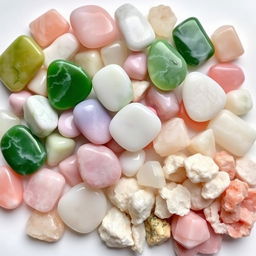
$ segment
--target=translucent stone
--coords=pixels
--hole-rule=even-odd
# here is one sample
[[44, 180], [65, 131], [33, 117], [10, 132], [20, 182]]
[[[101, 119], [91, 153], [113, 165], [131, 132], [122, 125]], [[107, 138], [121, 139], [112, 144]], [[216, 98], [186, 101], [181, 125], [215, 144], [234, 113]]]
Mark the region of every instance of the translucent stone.
[[30, 81], [27, 87], [30, 91], [36, 94], [44, 96], [47, 96], [47, 81], [46, 83], [47, 71], [44, 69], [40, 69], [37, 73], [35, 77]]
[[65, 227], [62, 221], [55, 211], [53, 211], [46, 213], [42, 213], [34, 211], [31, 215], [27, 222], [26, 229], [26, 231], [27, 235], [31, 237], [42, 241], [49, 242], [55, 242], [59, 240], [63, 235], [65, 230]]
[[133, 102], [137, 102], [141, 101], [144, 97], [145, 94], [147, 90], [150, 86], [150, 82], [146, 81], [137, 81], [133, 80], [132, 82], [133, 94]]
[[113, 43], [102, 48], [101, 49], [100, 51], [103, 62], [105, 66], [111, 64], [116, 64], [122, 66], [124, 62], [128, 56], [129, 50], [127, 49], [126, 44], [122, 41], [117, 41]]
[[107, 211], [107, 203], [105, 195], [101, 191], [97, 190], [92, 190], [82, 183], [71, 188], [68, 192], [63, 195], [59, 202], [58, 207], [58, 213], [64, 223], [73, 230], [74, 230], [80, 233], [88, 233], [93, 231], [98, 227], [105, 216]]
[[140, 168], [137, 174], [137, 176], [138, 184], [143, 186], [155, 188], [161, 188], [166, 184], [163, 170], [159, 162], [155, 161], [148, 161]]
[[256, 130], [242, 119], [235, 115], [231, 112], [227, 110], [223, 110], [209, 123], [209, 127], [213, 130], [215, 137], [216, 143], [231, 153], [237, 156], [242, 156], [246, 154], [252, 146], [256, 138]]
[[188, 147], [188, 150], [193, 154], [197, 153], [201, 153], [201, 154], [213, 157], [215, 155], [216, 151], [214, 134], [212, 130], [210, 129], [208, 129], [197, 135], [192, 138], [190, 143]]
[[0, 140], [4, 134], [12, 127], [16, 125], [20, 124], [20, 119], [12, 113], [8, 111], [4, 110], [0, 110]]
[[171, 32], [173, 28], [176, 23], [177, 19], [171, 8], [169, 6], [159, 5], [155, 7], [152, 7], [149, 11], [148, 19], [153, 28], [156, 35], [164, 38], [169, 39], [171, 35]]
[[159, 134], [156, 138], [153, 143], [155, 151], [161, 156], [167, 156], [171, 154], [173, 154], [180, 151], [184, 149], [189, 145], [190, 141], [187, 129], [184, 122], [181, 118], [174, 118], [162, 124], [162, 128]]
[[99, 51], [95, 50], [87, 50], [89, 51], [80, 52], [74, 56], [74, 61], [77, 65], [81, 66], [88, 75], [92, 77], [96, 74], [95, 73], [103, 67], [103, 65]]
[[234, 27], [230, 25], [225, 25], [220, 27], [213, 33], [212, 38], [211, 38], [215, 48], [215, 55], [217, 59], [221, 62], [224, 62], [233, 61], [244, 53], [244, 50], [238, 35]]

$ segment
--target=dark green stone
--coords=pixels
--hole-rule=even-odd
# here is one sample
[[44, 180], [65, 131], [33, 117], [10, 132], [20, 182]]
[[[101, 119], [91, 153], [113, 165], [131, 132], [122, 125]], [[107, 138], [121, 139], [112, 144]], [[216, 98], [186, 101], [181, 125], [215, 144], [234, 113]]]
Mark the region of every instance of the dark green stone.
[[47, 75], [47, 82], [48, 98], [51, 104], [55, 109], [62, 110], [66, 110], [74, 107], [80, 102], [87, 98], [91, 91], [92, 87], [92, 83], [90, 78], [81, 67], [75, 65], [75, 64], [62, 60], [58, 60], [51, 63], [48, 68]]
[[4, 157], [6, 161], [10, 166], [13, 170], [19, 174], [24, 175], [31, 174], [38, 170], [44, 163], [46, 159], [46, 153], [45, 149], [43, 145], [38, 138], [33, 135], [28, 128], [22, 125], [16, 125], [7, 131], [2, 138], [1, 143], [1, 150]]
[[173, 31], [173, 39], [176, 47], [179, 52], [183, 57], [188, 65], [193, 66], [197, 66], [201, 64], [211, 57], [214, 53], [214, 47], [211, 41], [201, 24], [197, 18], [192, 17], [187, 19], [175, 27]]

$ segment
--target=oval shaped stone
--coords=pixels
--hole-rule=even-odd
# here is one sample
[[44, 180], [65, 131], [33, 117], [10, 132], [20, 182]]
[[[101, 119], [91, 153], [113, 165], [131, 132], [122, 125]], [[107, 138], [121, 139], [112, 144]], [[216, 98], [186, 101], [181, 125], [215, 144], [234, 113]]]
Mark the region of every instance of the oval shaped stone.
[[105, 196], [103, 192], [99, 190], [92, 190], [83, 183], [77, 185], [72, 188], [66, 193], [63, 196], [60, 200], [58, 206], [58, 213], [61, 218], [66, 225], [72, 229], [80, 233], [88, 233], [93, 231], [98, 227], [105, 216], [107, 211], [107, 201]]
[[91, 144], [85, 144], [80, 147], [77, 152], [77, 157], [80, 173], [83, 180], [91, 187], [97, 189], [101, 188], [105, 188], [114, 184], [120, 179], [121, 175], [121, 167], [118, 159], [116, 156], [111, 150], [104, 146], [99, 146]]
[[88, 99], [78, 104], [73, 111], [75, 123], [84, 136], [91, 142], [95, 144], [104, 144], [108, 142], [111, 138], [109, 130], [109, 126], [111, 119], [108, 113], [96, 99]]
[[77, 104], [82, 101], [90, 94], [92, 87], [91, 80], [88, 75], [84, 72], [82, 68], [73, 64], [73, 63], [61, 60], [58, 60], [51, 63], [48, 69], [47, 74], [47, 82], [48, 98], [52, 106], [56, 109], [61, 110], [65, 110], [69, 109], [73, 107]]
[[175, 48], [169, 44], [166, 40], [156, 40], [151, 46], [149, 51], [148, 58], [148, 71], [150, 78], [156, 87], [162, 90], [166, 91], [171, 90], [175, 88], [181, 84], [185, 78], [187, 73], [187, 66], [185, 61]]
[[214, 80], [207, 76], [201, 73], [197, 72], [191, 72], [186, 78], [183, 84], [183, 93], [182, 91], [183, 98], [183, 102], [188, 115], [193, 120], [198, 122], [202, 122], [210, 120], [216, 116], [225, 106], [226, 102], [226, 95], [222, 87], [217, 84]]
[[16, 125], [7, 131], [4, 135], [1, 141], [1, 150], [4, 157], [7, 163], [11, 166], [13, 170], [19, 174], [24, 175], [31, 174], [39, 169], [44, 163], [46, 159], [46, 152], [44, 147], [37, 137], [33, 136], [29, 129], [22, 125]]
[[75, 123], [73, 113], [72, 111], [65, 111], [60, 115], [58, 123], [58, 129], [61, 135], [68, 138], [73, 138], [79, 136], [80, 132], [76, 126]]

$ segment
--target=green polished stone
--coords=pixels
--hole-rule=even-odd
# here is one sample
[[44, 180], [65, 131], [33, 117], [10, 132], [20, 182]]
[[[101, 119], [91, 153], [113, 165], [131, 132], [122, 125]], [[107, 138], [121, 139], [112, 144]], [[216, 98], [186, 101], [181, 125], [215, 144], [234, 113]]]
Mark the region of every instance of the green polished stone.
[[182, 83], [186, 76], [187, 72], [187, 67], [186, 63], [181, 55], [177, 51], [174, 47], [169, 44], [166, 40], [156, 40], [151, 46], [148, 53], [148, 71], [150, 78], [156, 87], [164, 91], [168, 91], [174, 89]]
[[21, 91], [27, 84], [35, 75], [42, 65], [44, 61], [44, 56], [42, 51], [40, 48], [32, 38], [27, 36], [19, 36], [2, 54], [0, 58], [0, 79], [9, 90], [13, 92]]
[[77, 66], [73, 63], [62, 60], [58, 60], [51, 63], [48, 68], [47, 75], [47, 82], [48, 98], [51, 104], [55, 109], [62, 110], [66, 110], [75, 107], [78, 103], [82, 101], [90, 94], [92, 87], [92, 83], [90, 78], [81, 67]]
[[197, 18], [192, 17], [187, 19], [175, 27], [173, 31], [173, 39], [176, 47], [179, 52], [183, 57], [188, 65], [197, 66], [201, 64], [211, 57], [214, 53], [214, 47], [211, 41], [201, 24]]
[[28, 128], [22, 125], [16, 125], [7, 131], [2, 138], [1, 143], [1, 150], [4, 157], [7, 163], [11, 166], [13, 170], [19, 174], [24, 175], [31, 174], [38, 170], [45, 162], [46, 158], [46, 153], [45, 149], [43, 145], [38, 138], [33, 135]]

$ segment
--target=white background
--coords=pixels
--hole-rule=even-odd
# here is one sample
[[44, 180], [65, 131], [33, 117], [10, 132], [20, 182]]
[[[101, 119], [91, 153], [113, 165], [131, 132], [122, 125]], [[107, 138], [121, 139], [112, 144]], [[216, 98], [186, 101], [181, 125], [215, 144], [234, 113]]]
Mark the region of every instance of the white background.
[[[213, 33], [215, 29], [222, 25], [230, 24], [235, 26], [239, 34], [245, 49], [245, 54], [239, 59], [238, 63], [244, 70], [246, 77], [244, 87], [250, 89], [255, 100], [256, 98], [256, 66], [255, 62], [256, 56], [256, 44], [255, 40], [256, 36], [256, 2], [253, 0], [175, 0], [129, 0], [125, 1], [121, 0], [63, 0], [0, 0], [0, 53], [19, 35], [28, 33], [28, 24], [34, 19], [51, 8], [55, 8], [62, 14], [68, 18], [72, 10], [80, 6], [88, 4], [97, 4], [106, 8], [109, 12], [113, 14], [115, 9], [123, 3], [128, 2], [133, 3], [142, 11], [146, 14], [150, 7], [160, 4], [166, 4], [170, 5], [176, 14], [179, 22], [190, 16], [195, 16], [199, 19], [209, 35]], [[40, 256], [44, 255], [51, 256], [69, 256], [73, 255], [78, 256], [97, 256], [101, 255], [108, 256], [124, 256], [135, 255], [128, 250], [107, 249], [101, 242], [97, 234], [93, 233], [88, 235], [79, 235], [69, 231], [66, 232], [62, 240], [54, 244], [48, 244], [33, 240], [29, 238], [25, 235], [25, 226], [29, 213], [29, 209], [23, 206], [18, 209], [13, 211], [6, 211], [0, 208], [0, 256]], [[219, 256], [256, 256], [256, 227], [250, 237], [238, 240], [225, 240], [224, 244]], [[165, 256], [174, 255], [170, 241], [163, 245], [149, 249], [146, 249], [143, 255], [148, 256], [158, 255]], [[0, 108], [9, 108], [7, 103], [8, 93], [0, 83]], [[244, 118], [256, 126], [255, 116], [256, 112], [255, 108]], [[204, 72], [214, 60], [204, 65], [201, 69]], [[255, 159], [256, 148], [255, 146], [250, 153]], [[0, 155], [0, 164], [3, 162]]]

